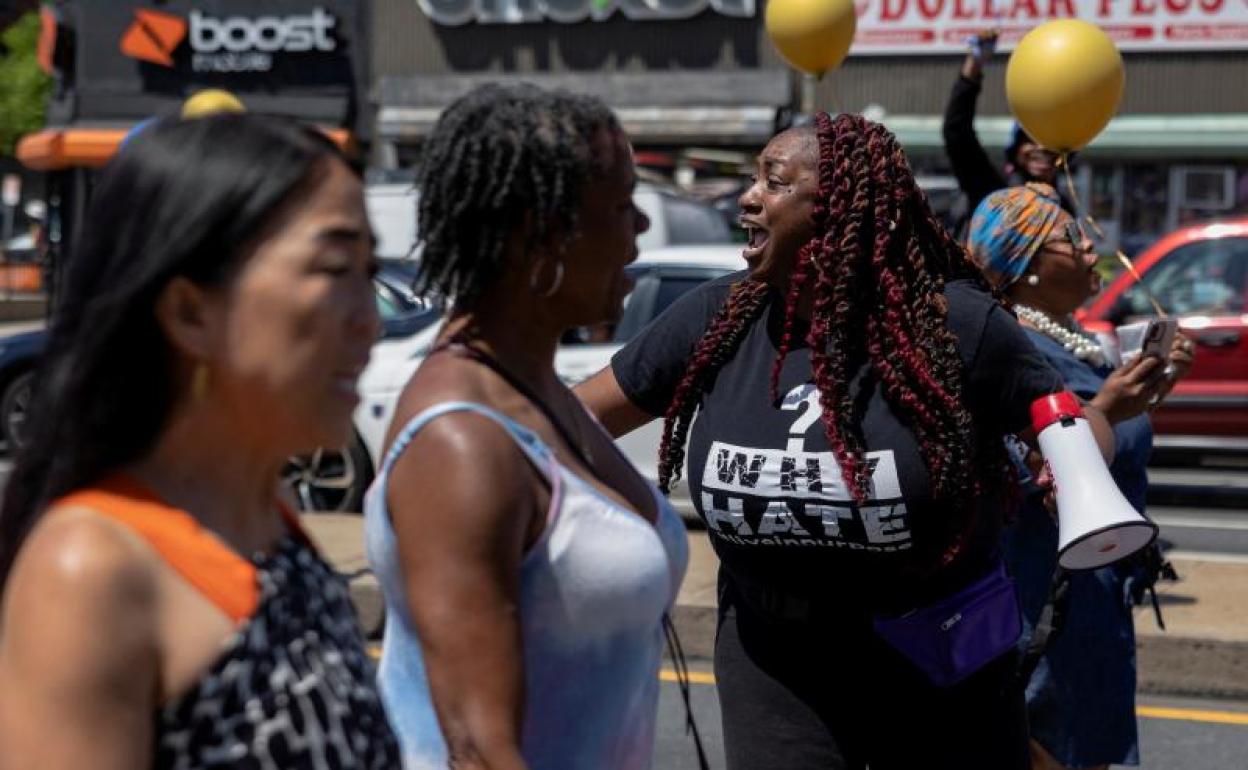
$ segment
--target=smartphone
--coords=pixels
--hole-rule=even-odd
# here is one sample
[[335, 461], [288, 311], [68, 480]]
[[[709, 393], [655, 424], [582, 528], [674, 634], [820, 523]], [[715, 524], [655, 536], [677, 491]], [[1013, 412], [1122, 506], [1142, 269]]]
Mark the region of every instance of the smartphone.
[[1169, 355], [1177, 329], [1177, 322], [1171, 318], [1155, 318], [1150, 320], [1116, 327], [1119, 342], [1121, 359], [1124, 364], [1129, 362], [1139, 355], [1151, 355], [1166, 360]]

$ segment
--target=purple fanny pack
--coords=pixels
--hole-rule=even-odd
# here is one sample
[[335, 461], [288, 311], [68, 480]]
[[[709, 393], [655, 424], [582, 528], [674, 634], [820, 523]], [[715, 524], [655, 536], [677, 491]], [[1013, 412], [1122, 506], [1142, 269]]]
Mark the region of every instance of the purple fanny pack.
[[987, 574], [956, 593], [931, 604], [896, 617], [878, 617], [873, 621], [876, 633], [923, 671], [934, 685], [944, 688], [953, 685], [982, 668], [1014, 647], [1022, 634], [1022, 619], [1014, 582], [1006, 573], [1004, 564], [1000, 561]]

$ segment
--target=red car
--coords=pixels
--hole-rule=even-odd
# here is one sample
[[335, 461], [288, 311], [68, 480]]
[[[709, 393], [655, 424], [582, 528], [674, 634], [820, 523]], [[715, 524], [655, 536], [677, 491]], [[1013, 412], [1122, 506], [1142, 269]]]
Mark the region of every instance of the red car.
[[[1248, 217], [1218, 223], [1190, 226], [1167, 235], [1133, 260], [1141, 281], [1125, 271], [1075, 316], [1090, 330], [1112, 335], [1114, 326], [1155, 315], [1148, 293], [1154, 295], [1164, 309], [1178, 320], [1181, 331], [1197, 343], [1195, 361], [1191, 371], [1153, 415], [1157, 448], [1219, 452], [1248, 452]], [[1149, 292], [1141, 290], [1140, 281]]]

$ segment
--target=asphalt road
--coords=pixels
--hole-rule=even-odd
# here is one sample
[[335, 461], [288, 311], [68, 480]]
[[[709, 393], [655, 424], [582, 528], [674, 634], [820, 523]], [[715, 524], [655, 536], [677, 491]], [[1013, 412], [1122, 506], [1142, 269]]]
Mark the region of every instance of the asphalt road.
[[[1225, 770], [1245, 767], [1248, 750], [1248, 703], [1149, 698], [1140, 700], [1141, 770]], [[677, 684], [666, 681], [662, 684], [655, 766], [664, 770], [697, 770], [698, 766], [692, 740], [684, 732], [685, 714]], [[719, 708], [714, 684], [695, 684], [691, 686], [694, 712], [712, 768], [724, 768]], [[704, 679], [710, 666], [696, 666]]]
[[1151, 506], [1148, 513], [1161, 527], [1161, 537], [1171, 544], [1174, 553], [1199, 555], [1203, 558], [1224, 558], [1228, 560], [1248, 560], [1248, 509], [1211, 509], [1163, 506]]

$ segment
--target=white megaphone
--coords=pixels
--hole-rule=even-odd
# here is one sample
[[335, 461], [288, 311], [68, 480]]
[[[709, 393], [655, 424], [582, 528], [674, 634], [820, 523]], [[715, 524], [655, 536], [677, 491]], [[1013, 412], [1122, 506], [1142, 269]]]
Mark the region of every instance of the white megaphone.
[[1059, 564], [1067, 570], [1084, 570], [1102, 567], [1125, 558], [1150, 544], [1158, 535], [1158, 527], [1138, 513], [1122, 495], [1109, 471], [1077, 398], [1069, 391], [1038, 398], [1031, 406], [1031, 415], [1041, 451], [1053, 477], [1059, 520]]

